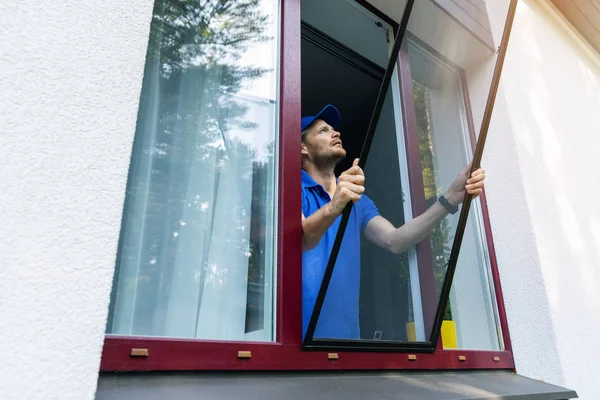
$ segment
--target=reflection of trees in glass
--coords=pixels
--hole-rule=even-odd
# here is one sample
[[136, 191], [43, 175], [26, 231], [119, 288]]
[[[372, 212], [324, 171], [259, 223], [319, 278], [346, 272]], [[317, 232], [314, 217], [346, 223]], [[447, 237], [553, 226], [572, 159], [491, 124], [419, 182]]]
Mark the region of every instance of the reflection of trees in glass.
[[273, 180], [268, 178], [268, 165], [273, 165], [274, 146], [272, 142], [268, 147], [268, 160], [264, 162], [255, 162], [253, 170], [250, 232], [250, 242], [248, 268], [248, 280], [245, 331], [252, 332], [264, 328], [265, 309], [269, 307], [265, 302], [266, 291], [273, 289], [266, 286], [268, 280], [266, 264], [267, 253], [266, 242], [269, 238], [267, 234], [268, 216], [270, 204], [274, 200], [269, 198], [275, 193], [272, 184]]
[[[262, 76], [267, 70], [239, 64], [239, 60], [251, 44], [265, 40], [264, 31], [270, 21], [261, 11], [261, 0], [157, 0], [154, 7], [134, 149], [127, 192], [128, 202], [125, 213], [123, 234], [128, 235], [121, 250], [120, 263], [140, 263], [138, 273], [119, 283], [126, 286], [128, 295], [136, 298], [135, 325], [139, 333], [156, 332], [156, 326], [165, 326], [165, 306], [171, 293], [173, 273], [186, 274], [189, 280], [199, 282], [205, 273], [212, 273], [215, 280], [222, 279], [221, 273], [236, 273], [235, 266], [219, 265], [216, 273], [207, 259], [197, 260], [191, 254], [189, 242], [204, 236], [204, 240], [195, 244], [196, 248], [217, 245], [245, 255], [249, 259], [248, 277], [251, 281], [264, 282], [264, 257], [253, 257], [253, 251], [261, 251], [253, 241], [264, 241], [264, 227], [250, 221], [258, 205], [256, 198], [265, 199], [265, 192], [273, 188], [251, 184], [255, 179], [266, 183], [267, 165], [273, 161], [272, 145], [265, 156], [258, 159], [256, 149], [240, 135], [233, 139], [227, 134], [232, 130], [243, 132], [255, 128], [255, 124], [244, 121], [247, 106], [235, 96], [245, 82]], [[220, 236], [211, 235], [219, 176], [238, 170], [245, 171], [236, 179], [247, 182], [252, 191], [251, 207], [241, 203], [229, 210], [228, 220], [230, 234], [222, 230]], [[250, 230], [249, 239], [236, 240], [235, 230]], [[187, 260], [187, 268], [176, 268]], [[189, 237], [187, 247], [180, 244]]]
[[[412, 81], [413, 97], [415, 106], [420, 152], [421, 163], [425, 195], [426, 201], [428, 205], [433, 204], [442, 193], [442, 188], [440, 184], [439, 171], [436, 160], [436, 156], [432, 138], [433, 133], [433, 129], [430, 110], [430, 95], [428, 87], [414, 80]], [[450, 251], [451, 231], [445, 218], [430, 234], [434, 271], [434, 275], [438, 292], [438, 297], [444, 280], [446, 272], [446, 267]], [[445, 319], [451, 319], [450, 305], [446, 310]]]

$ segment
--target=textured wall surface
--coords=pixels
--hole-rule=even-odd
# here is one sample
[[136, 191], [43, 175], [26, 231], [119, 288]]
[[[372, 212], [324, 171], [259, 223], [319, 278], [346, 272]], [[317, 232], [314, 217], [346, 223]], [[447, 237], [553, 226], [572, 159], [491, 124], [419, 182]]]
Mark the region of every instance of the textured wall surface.
[[[0, 268], [0, 399], [92, 399], [95, 391], [129, 161], [152, 7], [151, 0], [88, 2], [41, 2], [8, 0], [0, 4]], [[595, 204], [600, 195], [600, 176], [594, 167], [600, 142], [600, 67], [596, 58], [556, 15], [533, 0], [521, 0], [484, 160], [489, 177], [487, 191], [494, 236], [518, 373], [578, 390], [582, 399], [598, 399], [597, 372], [600, 295], [600, 210]], [[481, 98], [488, 88], [472, 85], [471, 89], [475, 116], [481, 115]], [[468, 71], [472, 83], [491, 73], [492, 63], [476, 71]], [[509, 0], [490, 3], [499, 10], [488, 10], [490, 15], [501, 15]], [[504, 21], [491, 19], [496, 41]]]
[[0, 399], [93, 399], [96, 385], [127, 176], [152, 9], [152, 0], [75, 2], [63, 0], [48, 2], [24, 0], [7, 0], [0, 3], [0, 173], [0, 387]]
[[[494, 114], [484, 161], [489, 174], [488, 196], [492, 223], [517, 370], [520, 374], [575, 389], [582, 399], [600, 399], [600, 389], [597, 385], [600, 329], [600, 290], [600, 212], [594, 200], [600, 196], [600, 177], [595, 166], [600, 143], [600, 57], [592, 51], [545, 1], [522, 0], [519, 4], [505, 65], [499, 98]], [[504, 21], [491, 21], [496, 34]], [[499, 15], [497, 10], [489, 10], [489, 15]]]

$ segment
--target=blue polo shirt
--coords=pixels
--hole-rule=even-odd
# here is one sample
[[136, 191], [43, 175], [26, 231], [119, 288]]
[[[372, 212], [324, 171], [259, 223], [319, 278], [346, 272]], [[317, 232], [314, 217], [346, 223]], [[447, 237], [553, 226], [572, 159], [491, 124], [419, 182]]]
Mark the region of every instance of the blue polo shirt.
[[[350, 339], [360, 339], [359, 318], [360, 256], [360, 241], [361, 233], [371, 219], [379, 214], [375, 205], [366, 195], [362, 195], [360, 200], [354, 204], [345, 233], [328, 290], [314, 335], [315, 338]], [[318, 245], [313, 249], [303, 253], [302, 296], [303, 338], [306, 332], [316, 299], [341, 220], [340, 215], [326, 232]], [[322, 186], [316, 183], [309, 174], [302, 170], [302, 213], [307, 218], [332, 199]]]

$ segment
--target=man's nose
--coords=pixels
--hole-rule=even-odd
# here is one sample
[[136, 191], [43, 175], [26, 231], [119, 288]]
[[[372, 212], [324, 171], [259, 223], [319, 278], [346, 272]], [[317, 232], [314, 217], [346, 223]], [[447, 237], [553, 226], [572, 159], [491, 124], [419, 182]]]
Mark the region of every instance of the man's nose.
[[333, 138], [336, 138], [341, 136], [341, 133], [335, 130], [333, 130], [332, 135]]

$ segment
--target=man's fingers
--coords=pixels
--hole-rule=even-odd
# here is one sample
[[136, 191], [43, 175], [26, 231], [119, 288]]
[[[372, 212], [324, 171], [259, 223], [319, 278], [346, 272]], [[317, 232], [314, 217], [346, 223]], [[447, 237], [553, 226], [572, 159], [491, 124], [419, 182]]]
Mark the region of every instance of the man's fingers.
[[472, 177], [480, 175], [485, 175], [485, 170], [481, 168], [480, 168], [476, 170], [471, 174]]
[[473, 196], [475, 198], [479, 197], [482, 194], [483, 190], [484, 189], [474, 189], [476, 190], [471, 190], [467, 191], [468, 194]]
[[468, 191], [476, 189], [482, 189], [484, 186], [484, 182], [482, 181], [477, 182], [472, 184], [467, 184], [464, 188]]
[[356, 184], [363, 185], [365, 181], [365, 179], [364, 175], [355, 175], [348, 174], [344, 175], [341, 175], [337, 181], [341, 183], [346, 182], [350, 182]]
[[340, 175], [340, 177], [344, 175], [364, 175], [363, 169], [359, 167], [358, 164], [359, 159], [357, 158], [355, 159], [354, 159], [352, 167], [345, 171]]
[[485, 170], [481, 169], [477, 169], [479, 170], [474, 171], [470, 178], [465, 182], [468, 184], [473, 183], [485, 180]]
[[342, 173], [338, 179], [338, 184], [340, 187], [340, 193], [345, 202], [351, 201], [355, 203], [360, 200], [361, 194], [365, 192], [364, 183], [365, 179], [363, 170], [358, 165], [359, 160], [357, 157], [353, 162], [353, 166]]
[[340, 192], [345, 203], [351, 202], [356, 203], [361, 197], [361, 195], [364, 191], [364, 187], [357, 185], [350, 184], [342, 188]]
[[359, 167], [358, 166], [354, 166], [345, 171], [340, 175], [340, 177], [343, 175], [364, 175], [364, 174], [363, 170]]
[[467, 179], [466, 183], [469, 184], [479, 182], [483, 182], [485, 179], [486, 178], [484, 174], [482, 174], [480, 175], [474, 176], [468, 179]]
[[361, 194], [365, 192], [365, 188], [361, 185], [348, 182], [347, 182], [343, 184], [342, 189], [345, 189], [352, 193], [354, 193]]

